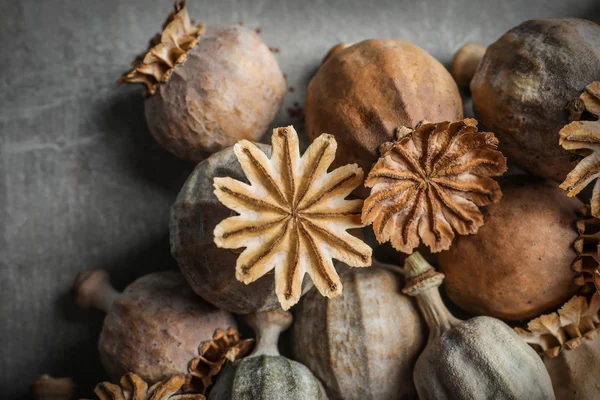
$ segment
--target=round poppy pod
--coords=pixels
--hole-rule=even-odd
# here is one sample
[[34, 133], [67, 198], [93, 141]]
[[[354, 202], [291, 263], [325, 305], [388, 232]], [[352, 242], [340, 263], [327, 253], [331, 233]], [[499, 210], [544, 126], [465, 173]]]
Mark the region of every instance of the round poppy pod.
[[255, 31], [241, 25], [204, 27], [203, 23], [195, 26], [189, 18], [184, 1], [176, 1], [174, 12], [168, 17], [161, 34], [152, 40], [148, 52], [135, 61], [133, 69], [120, 80], [124, 83], [141, 83], [145, 85], [145, 114], [150, 131], [159, 144], [177, 156], [192, 162], [198, 162], [215, 152], [232, 145], [242, 139], [259, 140], [272, 122], [281, 106], [287, 87], [285, 79], [273, 54]]
[[573, 282], [577, 274], [571, 267], [578, 255], [572, 246], [579, 235], [575, 226], [582, 203], [576, 198], [569, 198], [554, 183], [515, 178], [502, 187], [503, 197], [501, 201], [485, 208], [484, 223], [476, 235], [457, 237], [449, 250], [439, 253], [438, 264], [446, 276], [444, 286], [450, 299], [463, 309], [474, 314], [492, 316], [500, 319], [515, 321], [531, 318], [558, 307], [573, 295], [578, 288]]
[[475, 114], [482, 127], [495, 133], [500, 142], [500, 150], [512, 161], [518, 164], [534, 175], [561, 182], [572, 169], [571, 155], [559, 145], [559, 130], [569, 122], [569, 110], [565, 109], [568, 103], [579, 96], [587, 85], [600, 78], [600, 26], [590, 21], [572, 18], [568, 19], [538, 20], [527, 21], [512, 29], [487, 48], [470, 84]]
[[379, 156], [378, 147], [383, 143], [395, 140], [395, 130], [400, 127], [413, 127], [423, 120], [434, 122], [460, 120], [463, 116], [462, 100], [456, 84], [450, 74], [441, 63], [419, 47], [400, 40], [367, 40], [344, 48], [336, 46], [312, 79], [308, 88], [305, 108], [307, 132], [312, 141], [323, 133], [333, 134], [338, 142], [338, 155], [333, 166], [357, 163], [367, 173]]

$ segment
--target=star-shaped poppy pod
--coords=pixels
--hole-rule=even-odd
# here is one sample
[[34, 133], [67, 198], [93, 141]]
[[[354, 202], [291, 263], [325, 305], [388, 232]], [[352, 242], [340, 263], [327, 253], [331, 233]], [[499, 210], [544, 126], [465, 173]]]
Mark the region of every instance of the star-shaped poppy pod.
[[498, 183], [489, 177], [502, 175], [506, 170], [506, 159], [497, 149], [498, 142], [493, 133], [477, 132], [477, 120], [465, 119], [457, 122], [421, 123], [415, 130], [399, 128], [397, 142], [385, 144], [381, 147], [382, 156], [368, 175], [365, 186], [372, 188], [370, 195], [364, 202], [362, 221], [366, 224], [372, 224], [379, 243], [390, 241], [396, 250], [409, 254], [422, 242], [435, 253], [449, 248], [456, 232], [462, 235], [475, 234], [484, 221], [479, 207], [498, 201], [502, 195]]
[[346, 165], [329, 172], [328, 168], [334, 160], [337, 144], [333, 136], [324, 134], [315, 140], [301, 157], [297, 134], [292, 126], [274, 129], [271, 141], [273, 151], [270, 159], [254, 144], [244, 139], [234, 146], [234, 150], [250, 185], [228, 177], [214, 179], [215, 194], [221, 203], [239, 214], [222, 221], [214, 230], [214, 239], [217, 246], [232, 249], [245, 248], [237, 260], [236, 269], [236, 278], [247, 285], [275, 269], [275, 290], [282, 307], [285, 311], [299, 301], [304, 274], [308, 273], [317, 288], [326, 297], [336, 297], [342, 293], [342, 285], [332, 262], [333, 258], [355, 267], [365, 267], [371, 264], [371, 248], [345, 230], [362, 227], [361, 218], [362, 200], [344, 200], [363, 180], [363, 171], [356, 164]]

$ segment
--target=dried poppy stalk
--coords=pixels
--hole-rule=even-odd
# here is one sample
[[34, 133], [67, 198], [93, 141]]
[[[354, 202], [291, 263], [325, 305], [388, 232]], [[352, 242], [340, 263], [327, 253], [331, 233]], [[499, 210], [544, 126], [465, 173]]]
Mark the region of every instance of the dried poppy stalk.
[[148, 51], [134, 59], [132, 70], [122, 76], [118, 83], [140, 83], [145, 85], [145, 95], [153, 95], [160, 83], [168, 80], [174, 67], [186, 60], [188, 52], [197, 44], [199, 37], [203, 34], [205, 29], [203, 24], [195, 25], [191, 23], [187, 9], [185, 5], [185, 0], [175, 2], [175, 10], [167, 18], [163, 26], [163, 32], [151, 39]]
[[476, 233], [483, 222], [483, 217], [478, 207], [485, 206], [498, 201], [502, 195], [498, 183], [489, 177], [502, 175], [506, 170], [506, 159], [497, 149], [498, 142], [493, 133], [477, 132], [477, 120], [465, 119], [457, 122], [421, 123], [414, 131], [407, 128], [398, 129], [398, 141], [381, 146], [382, 156], [368, 175], [365, 186], [372, 188], [370, 196], [364, 201], [362, 223], [373, 225], [377, 240], [381, 243], [390, 241], [395, 249], [408, 254], [422, 242], [436, 252], [448, 249], [456, 232], [463, 235]]
[[205, 395], [199, 394], [183, 393], [182, 388], [185, 382], [185, 376], [174, 376], [156, 383], [151, 386], [136, 374], [128, 373], [121, 378], [119, 385], [108, 382], [103, 382], [97, 385], [95, 389], [95, 393], [99, 400], [205, 400]]
[[[594, 217], [600, 217], [600, 183], [597, 179], [600, 175], [600, 121], [596, 120], [600, 117], [600, 81], [596, 81], [587, 86], [580, 98], [570, 103], [571, 118], [573, 121], [562, 128], [559, 133], [560, 137], [559, 144], [565, 149], [583, 157], [576, 166], [567, 176], [565, 180], [560, 186], [570, 197], [577, 196], [591, 181], [596, 180], [593, 191], [591, 202], [591, 212]], [[583, 109], [595, 117], [596, 121], [579, 121], [583, 113]]]
[[254, 345], [254, 339], [248, 339], [242, 340], [238, 331], [234, 328], [230, 328], [226, 331], [219, 329], [215, 331], [212, 340], [206, 341], [201, 344], [198, 350], [199, 356], [193, 359], [189, 365], [189, 375], [186, 383], [184, 387], [184, 392], [189, 392], [205, 394], [206, 390], [212, 383], [212, 378], [219, 373], [227, 361], [232, 362], [242, 358], [248, 354], [252, 349]]
[[214, 228], [214, 239], [217, 246], [232, 249], [245, 248], [237, 260], [236, 267], [236, 278], [247, 285], [275, 268], [275, 290], [282, 308], [286, 310], [298, 302], [301, 294], [301, 286], [304, 275], [308, 273], [318, 290], [327, 297], [335, 297], [342, 293], [342, 285], [332, 262], [333, 257], [350, 266], [365, 267], [371, 264], [371, 248], [360, 240], [346, 232], [347, 229], [363, 227], [360, 220], [362, 200], [344, 200], [363, 180], [363, 171], [355, 164], [343, 166], [328, 173], [328, 169], [334, 159], [337, 145], [333, 136], [324, 134], [316, 138], [301, 158], [297, 134], [292, 126], [274, 129], [272, 140], [272, 155], [270, 159], [255, 145], [244, 139], [235, 145], [234, 150], [250, 185], [228, 177], [214, 179], [215, 194], [219, 201], [240, 215], [225, 219]]
[[573, 246], [578, 256], [572, 265], [572, 269], [579, 274], [574, 280], [575, 284], [583, 287], [585, 293], [589, 288], [593, 288], [600, 293], [600, 220], [592, 216], [588, 205], [581, 210], [582, 217], [577, 221], [576, 225], [578, 236]]

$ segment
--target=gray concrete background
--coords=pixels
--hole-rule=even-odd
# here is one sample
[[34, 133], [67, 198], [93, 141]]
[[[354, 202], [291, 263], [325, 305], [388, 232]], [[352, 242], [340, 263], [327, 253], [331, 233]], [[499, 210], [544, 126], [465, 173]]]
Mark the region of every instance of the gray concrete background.
[[[70, 283], [77, 271], [87, 267], [108, 268], [118, 289], [147, 272], [178, 268], [169, 253], [168, 236], [169, 208], [192, 167], [176, 159], [154, 143], [147, 130], [139, 87], [115, 88], [114, 83], [160, 26], [173, 4], [165, 0], [78, 0], [18, 1], [0, 0], [0, 261], [0, 398], [25, 398], [28, 384], [40, 373], [74, 377], [80, 383], [81, 395], [90, 396], [94, 381], [104, 378], [95, 347], [102, 320], [101, 313], [76, 310], [69, 296]], [[526, 19], [573, 16], [600, 18], [600, 3], [596, 0], [560, 1], [500, 1], [434, 0], [424, 1], [328, 0], [188, 1], [191, 17], [211, 24], [244, 22], [247, 27], [262, 27], [262, 36], [269, 46], [281, 49], [277, 56], [294, 92], [287, 95], [283, 109], [273, 125], [302, 124], [287, 113], [286, 108], [303, 102], [306, 85], [326, 51], [337, 42], [379, 37], [406, 39], [422, 47], [447, 64], [458, 47], [469, 40], [490, 43], [513, 26]]]

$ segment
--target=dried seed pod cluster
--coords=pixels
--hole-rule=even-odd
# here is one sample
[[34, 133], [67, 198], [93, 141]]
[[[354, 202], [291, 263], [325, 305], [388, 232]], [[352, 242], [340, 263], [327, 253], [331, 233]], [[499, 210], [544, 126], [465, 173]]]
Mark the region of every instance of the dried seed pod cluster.
[[145, 88], [145, 113], [150, 131], [159, 144], [177, 156], [197, 163], [211, 154], [229, 146], [241, 139], [258, 140], [265, 132], [281, 106], [286, 90], [285, 79], [272, 53], [255, 31], [240, 25], [226, 26], [212, 26], [205, 29], [202, 24], [196, 26], [191, 23], [184, 1], [177, 1], [174, 12], [168, 17], [161, 34], [151, 41], [151, 46], [146, 54], [137, 58], [131, 71], [125, 74], [120, 83], [142, 83]]
[[365, 185], [372, 188], [370, 196], [365, 200], [362, 217], [363, 223], [372, 224], [379, 243], [390, 241], [396, 250], [409, 254], [422, 242], [436, 252], [448, 249], [457, 231], [459, 235], [475, 234], [484, 222], [479, 208], [497, 202], [502, 196], [499, 184], [489, 177], [499, 176], [506, 171], [506, 159], [496, 149], [499, 142], [491, 132], [477, 132], [477, 121], [469, 118], [458, 122], [422, 123], [415, 129], [399, 128], [397, 142], [382, 145], [382, 156], [368, 175]]
[[561, 307], [558, 311], [547, 315], [543, 315], [529, 322], [526, 329], [516, 328], [518, 334], [535, 349], [541, 353], [547, 369], [550, 375], [557, 398], [582, 400], [600, 397], [600, 389], [595, 378], [600, 375], [600, 293], [596, 293], [589, 300], [581, 296], [575, 296]]
[[144, 380], [137, 375], [132, 373], [128, 373], [121, 378], [118, 385], [108, 382], [102, 382], [96, 386], [95, 391], [98, 400], [206, 400], [205, 396], [201, 394], [192, 394], [183, 392], [183, 387], [185, 380], [185, 376], [173, 376], [152, 384]]
[[353, 267], [364, 267], [371, 265], [371, 248], [357, 238], [347, 233], [347, 229], [363, 227], [360, 221], [362, 200], [344, 200], [363, 180], [362, 170], [354, 164], [341, 167], [327, 173], [334, 159], [337, 146], [335, 139], [330, 135], [323, 135], [316, 139], [301, 158], [297, 134], [292, 126], [274, 129], [271, 141], [273, 149], [271, 159], [251, 142], [241, 141], [233, 147], [250, 185], [228, 177], [218, 177], [214, 179], [215, 194], [222, 203], [240, 215], [227, 218], [215, 227], [214, 235], [216, 246], [232, 249], [245, 248], [236, 261], [236, 277], [248, 285], [275, 269], [275, 290], [282, 308], [286, 310], [299, 301], [304, 274], [308, 274], [321, 294], [328, 297], [336, 297], [342, 293], [342, 286], [332, 262], [333, 257]]

